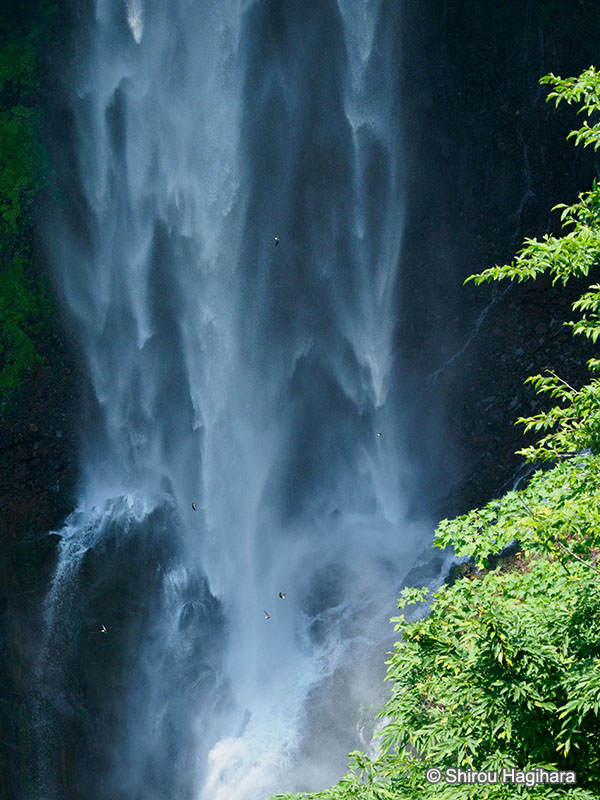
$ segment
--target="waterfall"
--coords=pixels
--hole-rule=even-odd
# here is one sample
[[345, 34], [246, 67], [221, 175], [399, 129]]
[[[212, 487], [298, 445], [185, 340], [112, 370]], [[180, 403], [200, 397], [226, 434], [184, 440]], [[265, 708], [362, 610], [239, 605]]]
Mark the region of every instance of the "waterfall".
[[96, 798], [255, 800], [277, 790], [315, 790], [338, 778], [345, 766], [339, 755], [358, 744], [357, 730], [382, 698], [380, 671], [398, 590], [430, 533], [430, 521], [410, 519], [411, 471], [404, 439], [408, 403], [396, 341], [404, 207], [400, 75], [403, 4], [371, 0], [96, 0], [77, 11], [62, 85], [70, 163], [66, 201], [47, 233], [60, 295], [79, 337], [91, 385], [82, 431], [80, 501], [61, 533], [58, 563], [46, 603], [46, 622], [39, 665], [39, 762], [35, 779], [47, 800], [60, 796], [58, 727], [80, 745], [70, 778]]

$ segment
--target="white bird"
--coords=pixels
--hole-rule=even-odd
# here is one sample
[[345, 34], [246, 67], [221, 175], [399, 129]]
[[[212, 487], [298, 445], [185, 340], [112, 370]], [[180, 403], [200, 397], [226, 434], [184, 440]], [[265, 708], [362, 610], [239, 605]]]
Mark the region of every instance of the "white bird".
[[281, 592], [279, 592], [279, 598], [284, 599], [286, 598], [287, 593]]
[[104, 624], [102, 624], [101, 627], [101, 633], [106, 634], [107, 632], [107, 630]]
[[382, 432], [378, 432], [376, 435], [377, 437], [381, 437], [383, 435]]
[[264, 611], [265, 617], [266, 620], [270, 619], [270, 616], [266, 610]]
[[274, 243], [276, 247], [278, 245], [280, 241], [280, 237], [279, 236], [275, 236], [274, 239]]

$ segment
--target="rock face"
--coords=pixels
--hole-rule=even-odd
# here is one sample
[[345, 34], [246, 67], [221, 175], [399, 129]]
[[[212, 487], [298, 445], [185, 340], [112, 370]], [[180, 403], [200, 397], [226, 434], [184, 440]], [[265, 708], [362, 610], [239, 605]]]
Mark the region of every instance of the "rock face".
[[523, 461], [513, 452], [527, 444], [513, 420], [534, 411], [540, 399], [523, 382], [527, 376], [549, 365], [564, 378], [578, 383], [586, 378], [585, 361], [590, 355], [583, 342], [575, 342], [561, 323], [570, 313], [569, 301], [578, 296], [577, 286], [555, 292], [545, 280], [513, 287], [461, 285], [466, 277], [491, 265], [510, 262], [526, 237], [560, 232], [559, 216], [549, 211], [558, 202], [574, 202], [596, 174], [593, 154], [565, 140], [578, 121], [575, 110], [545, 103], [548, 87], [538, 85], [543, 74], [576, 75], [591, 64], [597, 56], [600, 8], [587, 2], [576, 10], [567, 2], [457, 3], [433, 0], [407, 6], [406, 28], [416, 33], [402, 45], [405, 50], [406, 93], [407, 198], [401, 296], [405, 298], [397, 350], [415, 376], [406, 391], [420, 397], [407, 430], [415, 432], [409, 442], [425, 507], [435, 495], [441, 516], [460, 513], [500, 492]]
[[76, 433], [77, 407], [75, 385], [80, 378], [62, 335], [56, 330], [47, 333], [37, 344], [44, 363], [26, 378], [19, 396], [5, 401], [0, 418], [0, 578], [2, 586], [0, 612], [0, 800], [29, 796], [27, 782], [30, 776], [31, 738], [30, 701], [35, 692], [34, 666], [41, 635], [42, 603], [54, 563], [59, 536], [48, 532], [58, 527], [72, 508], [76, 475]]

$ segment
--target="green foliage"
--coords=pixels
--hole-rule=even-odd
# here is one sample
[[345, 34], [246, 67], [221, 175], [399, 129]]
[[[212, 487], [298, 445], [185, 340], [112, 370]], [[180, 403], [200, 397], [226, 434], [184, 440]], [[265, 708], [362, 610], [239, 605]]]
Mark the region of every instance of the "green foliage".
[[29, 41], [9, 40], [0, 49], [0, 93], [9, 87], [21, 92], [25, 89], [34, 89], [38, 86], [37, 63], [36, 53], [33, 44]]
[[24, 212], [39, 189], [38, 166], [42, 160], [36, 134], [35, 113], [32, 109], [19, 104], [6, 111], [0, 112], [0, 165], [0, 214], [1, 226], [0, 230], [4, 235], [2, 243], [7, 241], [6, 233], [21, 234], [26, 223]]
[[[409, 624], [402, 615], [394, 619], [402, 638], [389, 661], [388, 679], [394, 681], [393, 695], [384, 712], [390, 720], [381, 733], [385, 755], [378, 761], [378, 769], [386, 778], [404, 774], [403, 787], [406, 796], [468, 796], [462, 788], [427, 785], [423, 777], [428, 767], [490, 770], [514, 767], [520, 769], [574, 769], [594, 787], [600, 786], [600, 741], [598, 733], [598, 684], [592, 683], [600, 665], [600, 639], [588, 643], [581, 637], [591, 625], [598, 631], [600, 590], [594, 573], [579, 563], [567, 573], [558, 562], [540, 556], [530, 561], [522, 572], [490, 573], [480, 580], [462, 581], [437, 593], [428, 618]], [[489, 797], [513, 797], [514, 787], [490, 787]]]
[[[26, 30], [12, 33], [0, 46], [0, 96], [3, 102], [0, 111], [0, 391], [4, 394], [12, 393], [19, 385], [26, 370], [31, 369], [40, 359], [36, 349], [36, 338], [42, 330], [42, 322], [49, 312], [49, 304], [43, 288], [31, 275], [32, 260], [30, 206], [45, 184], [49, 168], [48, 158], [39, 144], [38, 132], [40, 121], [38, 51], [43, 41], [47, 23], [54, 10], [48, 3], [39, 2], [36, 16]], [[36, 4], [28, 7], [27, 14], [35, 16]]]
[[[442, 520], [436, 532], [436, 545], [473, 558], [479, 571], [427, 597], [427, 589], [404, 589], [398, 603], [400, 609], [428, 600], [430, 614], [408, 621], [404, 613], [392, 620], [400, 637], [388, 661], [387, 680], [393, 683], [392, 697], [381, 714], [380, 753], [374, 760], [353, 752], [348, 775], [334, 787], [305, 797], [333, 800], [384, 798], [578, 798], [588, 800], [600, 796], [600, 570], [596, 562], [600, 553], [600, 379], [593, 378], [582, 387], [571, 386], [551, 369], [527, 379], [534, 389], [556, 403], [543, 412], [519, 420], [526, 430], [542, 434], [537, 443], [519, 452], [540, 466], [526, 486], [453, 520]], [[528, 239], [512, 264], [493, 267], [470, 279], [478, 282], [507, 279], [519, 282], [549, 273], [555, 283], [588, 276], [600, 264], [600, 187], [596, 181], [572, 206], [559, 206], [565, 235]], [[485, 770], [518, 769], [575, 770], [578, 786], [523, 786], [504, 783], [459, 786], [427, 783], [426, 772], [429, 767]], [[577, 78], [545, 77], [542, 82], [554, 85], [548, 99], [580, 104], [587, 121], [569, 137], [585, 146], [600, 147], [600, 74], [592, 67]], [[594, 282], [572, 306], [582, 317], [570, 325], [574, 335], [585, 335], [594, 346], [600, 337], [600, 284]], [[517, 541], [520, 549], [509, 565], [489, 571], [490, 557]], [[591, 370], [600, 369], [600, 357], [588, 361]]]
[[560, 280], [564, 285], [570, 277], [586, 277], [590, 271], [598, 262], [600, 254], [600, 233], [589, 229], [586, 223], [577, 223], [583, 227], [559, 238], [547, 234], [540, 239], [525, 239], [525, 247], [521, 250], [512, 264], [492, 267], [475, 276], [471, 276], [467, 281], [474, 280], [477, 285], [486, 281], [508, 278], [520, 282], [536, 278], [545, 273], [553, 275], [553, 284]]
[[[589, 118], [597, 114], [600, 109], [600, 73], [592, 66], [577, 77], [564, 79], [552, 74], [545, 76], [539, 82], [543, 84], [552, 84], [555, 89], [548, 94], [547, 100], [555, 99], [555, 106], [562, 102], [570, 104], [576, 103], [580, 105], [578, 112], [584, 114]], [[576, 144], [583, 142], [584, 146], [592, 145], [596, 150], [600, 145], [600, 130], [597, 123], [590, 127], [589, 122], [586, 120], [581, 128], [570, 133], [568, 138], [574, 138]]]
[[[517, 539], [525, 556], [542, 553], [566, 564], [576, 557], [588, 560], [594, 549], [600, 547], [600, 456], [582, 455], [575, 461], [565, 461], [549, 471], [537, 471], [525, 490], [508, 492], [499, 500], [493, 500], [485, 506], [453, 520], [442, 520], [436, 533], [436, 544], [441, 547], [453, 546], [458, 556], [472, 556], [480, 568], [487, 568], [489, 555], [498, 552]], [[589, 568], [595, 571], [595, 566], [589, 561]]]
[[47, 313], [46, 297], [39, 287], [33, 285], [26, 275], [27, 257], [16, 253], [0, 273], [0, 329], [2, 333], [0, 340], [0, 392], [9, 393], [17, 387], [24, 371], [41, 360], [35, 348], [35, 338], [42, 325], [41, 321]]

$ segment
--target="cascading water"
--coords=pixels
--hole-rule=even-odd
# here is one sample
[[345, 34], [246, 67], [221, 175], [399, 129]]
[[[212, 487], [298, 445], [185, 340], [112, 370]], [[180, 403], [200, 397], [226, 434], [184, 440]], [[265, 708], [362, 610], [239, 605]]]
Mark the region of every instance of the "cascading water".
[[62, 219], [49, 232], [60, 291], [78, 327], [94, 395], [84, 427], [80, 505], [62, 530], [59, 561], [48, 599], [40, 670], [38, 786], [47, 800], [58, 796], [60, 749], [50, 731], [62, 724], [93, 743], [75, 763], [76, 780], [97, 798], [253, 800], [276, 790], [313, 790], [340, 776], [333, 740], [354, 747], [360, 708], [381, 699], [380, 674], [370, 674], [373, 662], [381, 664], [396, 594], [431, 528], [407, 519], [412, 486], [404, 452], [402, 369], [394, 344], [403, 213], [399, 70], [402, 4], [370, 0], [201, 0], [97, 0], [75, 19], [74, 44], [62, 90], [69, 106], [74, 185]]

